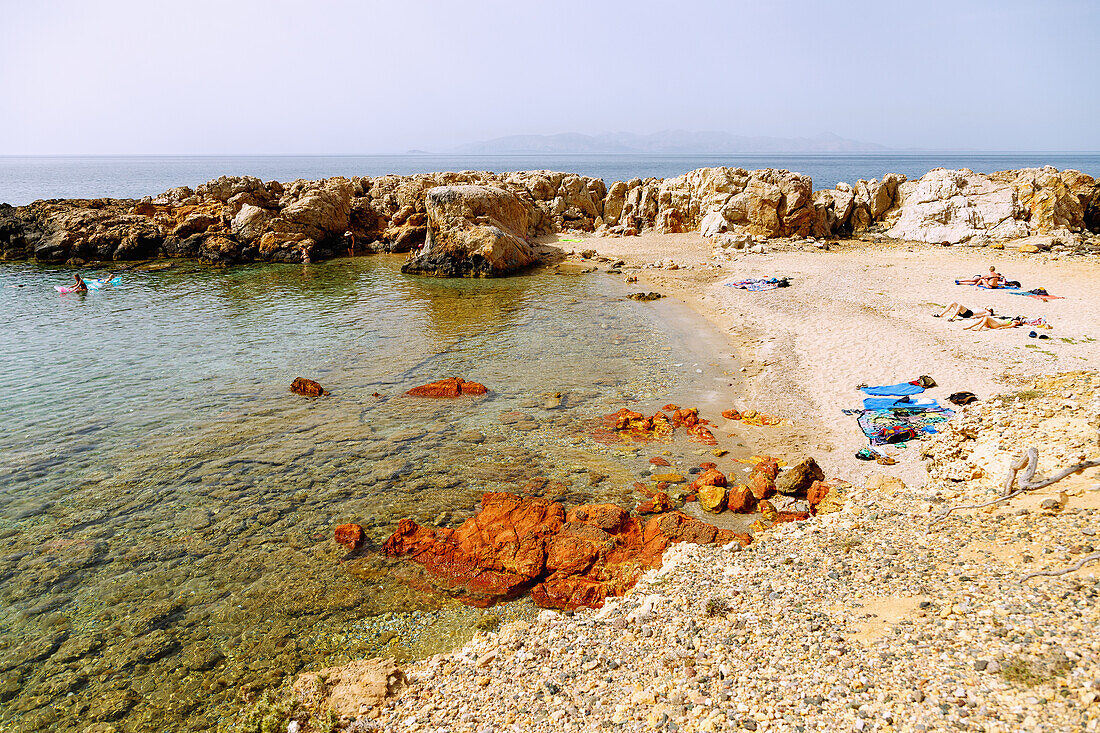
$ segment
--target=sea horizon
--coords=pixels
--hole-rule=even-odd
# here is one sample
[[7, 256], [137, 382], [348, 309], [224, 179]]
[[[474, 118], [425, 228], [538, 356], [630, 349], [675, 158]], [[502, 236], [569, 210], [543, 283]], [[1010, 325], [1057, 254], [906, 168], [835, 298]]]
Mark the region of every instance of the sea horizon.
[[935, 168], [968, 168], [981, 173], [1052, 165], [1060, 170], [1074, 169], [1100, 178], [1100, 152], [1076, 151], [921, 151], [814, 153], [643, 154], [625, 153], [457, 155], [429, 153], [373, 154], [114, 154], [0, 155], [0, 203], [23, 205], [42, 199], [75, 198], [140, 198], [161, 193], [176, 186], [195, 186], [223, 175], [250, 176], [279, 181], [346, 176], [410, 175], [444, 171], [483, 170], [497, 172], [549, 169], [601, 178], [607, 183], [635, 178], [669, 178], [703, 167], [781, 168], [811, 176], [815, 189], [833, 188], [839, 182], [855, 183], [859, 179], [881, 178], [885, 173], [900, 173], [914, 179]]

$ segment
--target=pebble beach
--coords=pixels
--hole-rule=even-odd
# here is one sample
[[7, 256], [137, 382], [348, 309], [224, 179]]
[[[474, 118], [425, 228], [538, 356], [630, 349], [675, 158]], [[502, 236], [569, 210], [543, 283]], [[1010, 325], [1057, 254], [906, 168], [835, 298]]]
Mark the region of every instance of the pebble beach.
[[[1067, 567], [1096, 548], [1100, 495], [1088, 487], [1097, 481], [1094, 470], [984, 510], [956, 512], [935, 522], [948, 506], [983, 502], [998, 496], [990, 481], [937, 479], [917, 488], [882, 474], [844, 490], [836, 511], [805, 522], [777, 525], [744, 549], [680, 544], [666, 552], [664, 566], [647, 574], [625, 598], [569, 615], [544, 610], [533, 623], [519, 621], [478, 636], [456, 653], [437, 656], [406, 670], [411, 684], [373, 716], [352, 723], [348, 730], [452, 731], [665, 730], [698, 731], [910, 730], [1037, 731], [1096, 730], [1100, 716], [1100, 648], [1096, 564], [1062, 576], [1021, 579], [1026, 573]], [[978, 425], [1003, 423], [1003, 431], [1034, 437], [1037, 422], [1075, 419], [1079, 409], [1091, 416], [1092, 443], [1084, 447], [1095, 452], [1096, 415], [1100, 408], [1100, 379], [1093, 373], [1037, 382], [1018, 394], [965, 409], [955, 425], [928, 448], [935, 474], [972, 465], [1000, 482], [999, 468], [1010, 460], [1011, 446], [965, 458], [966, 433]], [[1039, 475], [1082, 451], [1068, 432], [1045, 446]], [[1039, 508], [1053, 496], [1058, 509]]]

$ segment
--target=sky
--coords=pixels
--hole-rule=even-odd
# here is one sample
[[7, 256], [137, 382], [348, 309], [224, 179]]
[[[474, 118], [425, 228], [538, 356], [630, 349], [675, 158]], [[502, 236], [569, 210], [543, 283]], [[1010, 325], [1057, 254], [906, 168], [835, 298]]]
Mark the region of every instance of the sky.
[[1020, 151], [1100, 151], [1100, 3], [1093, 0], [863, 2], [770, 0], [715, 2], [486, 1], [448, 2], [343, 0], [138, 2], [130, 1], [0, 0], [0, 155], [75, 154], [397, 154], [413, 148], [439, 152], [463, 143], [514, 134], [649, 132], [671, 129], [804, 138], [826, 132], [896, 148]]

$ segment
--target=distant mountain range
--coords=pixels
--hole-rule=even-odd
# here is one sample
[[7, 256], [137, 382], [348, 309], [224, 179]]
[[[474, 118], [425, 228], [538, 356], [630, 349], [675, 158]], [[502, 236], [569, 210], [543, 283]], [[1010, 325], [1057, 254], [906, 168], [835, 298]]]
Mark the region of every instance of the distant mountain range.
[[824, 133], [808, 138], [788, 138], [761, 136], [743, 136], [722, 132], [695, 132], [680, 130], [668, 130], [644, 135], [623, 132], [588, 135], [577, 133], [564, 133], [552, 135], [514, 135], [461, 145], [446, 152], [463, 155], [583, 154], [699, 154], [754, 153], [822, 153], [877, 152], [890, 150], [886, 146], [847, 139], [831, 133]]

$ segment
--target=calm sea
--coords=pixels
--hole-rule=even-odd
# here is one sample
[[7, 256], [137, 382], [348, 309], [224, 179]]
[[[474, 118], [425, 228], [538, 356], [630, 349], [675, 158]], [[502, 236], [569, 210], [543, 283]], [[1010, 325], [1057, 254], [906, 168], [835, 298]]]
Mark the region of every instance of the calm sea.
[[[300, 672], [382, 654], [409, 660], [456, 647], [471, 636], [480, 613], [442, 596], [414, 591], [397, 578], [408, 566], [390, 566], [373, 552], [351, 561], [332, 538], [335, 525], [361, 523], [375, 551], [403, 517], [454, 527], [473, 513], [484, 491], [532, 492], [572, 504], [605, 500], [629, 507], [642, 498], [631, 485], [650, 470], [649, 451], [665, 451], [681, 472], [712, 455], [682, 438], [640, 451], [629, 445], [607, 446], [591, 438], [600, 417], [626, 405], [652, 413], [668, 402], [695, 406], [712, 419], [728, 404], [733, 363], [724, 339], [700, 326], [675, 299], [638, 304], [621, 278], [603, 273], [580, 277], [541, 272], [493, 280], [424, 278], [400, 273], [400, 256], [375, 255], [302, 266], [262, 264], [216, 269], [181, 261], [123, 272], [121, 285], [83, 295], [57, 293], [53, 286], [71, 281], [72, 270], [26, 262], [0, 264], [0, 371], [9, 383], [0, 416], [0, 731], [82, 731], [95, 720], [109, 720], [121, 731], [212, 730], [246, 699]], [[401, 397], [410, 387], [454, 374], [480, 381], [492, 389], [485, 398], [438, 401]], [[287, 386], [298, 375], [316, 378], [333, 393], [320, 401], [296, 397]], [[529, 614], [526, 600], [491, 613]], [[723, 445], [736, 454], [745, 448], [719, 431]]]
[[507, 171], [545, 169], [578, 173], [610, 181], [650, 177], [673, 177], [700, 167], [784, 168], [810, 175], [816, 188], [832, 188], [838, 182], [881, 177], [884, 173], [894, 172], [917, 178], [935, 167], [968, 168], [981, 172], [1049, 165], [1062, 169], [1071, 168], [1100, 177], [1100, 153], [920, 153], [858, 154], [628, 155], [441, 156], [431, 155], [311, 156], [128, 156], [0, 157], [0, 202], [18, 205], [45, 198], [139, 198], [182, 185], [194, 186], [223, 175], [250, 175], [266, 180], [315, 179], [338, 175], [359, 176], [469, 170]]

